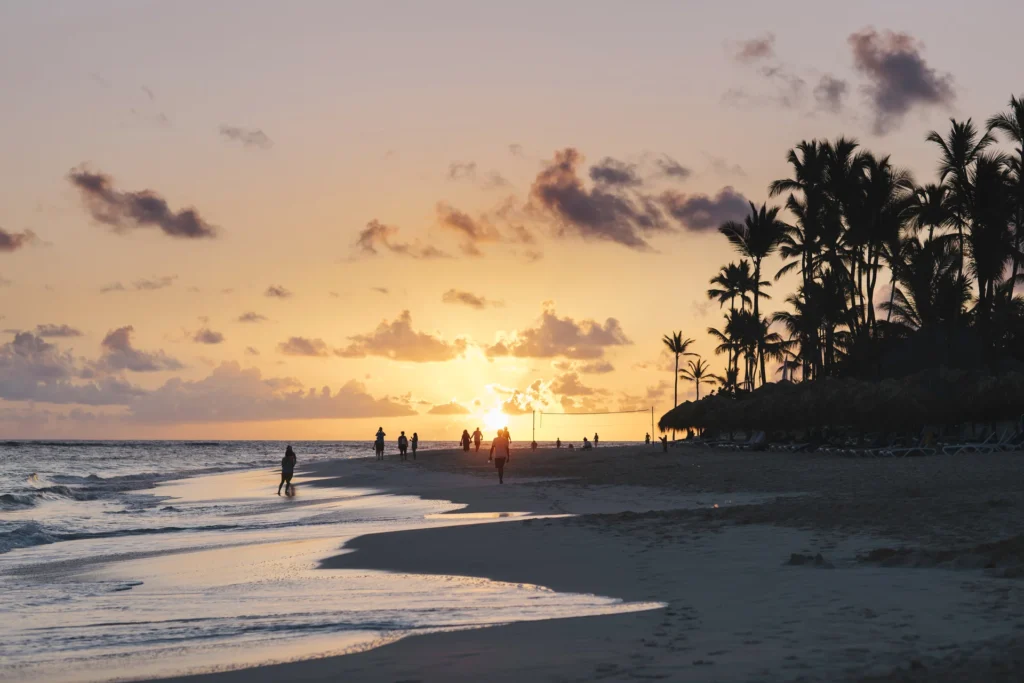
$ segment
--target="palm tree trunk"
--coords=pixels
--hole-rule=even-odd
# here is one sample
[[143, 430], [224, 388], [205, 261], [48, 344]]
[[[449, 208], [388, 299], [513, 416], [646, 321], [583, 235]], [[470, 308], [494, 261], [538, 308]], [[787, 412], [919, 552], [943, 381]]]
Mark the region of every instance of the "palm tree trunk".
[[[678, 379], [679, 375], [678, 370], [679, 357], [679, 353], [675, 353], [675, 358], [674, 388], [674, 407], [678, 407]], [[673, 428], [673, 441], [677, 440], [676, 439], [676, 432]]]
[[761, 384], [764, 385], [766, 380], [765, 366], [763, 354], [763, 335], [761, 331], [761, 321], [759, 315], [760, 273], [761, 269], [761, 258], [755, 259], [754, 272], [754, 294], [753, 313], [755, 322], [757, 326], [756, 339], [757, 351], [757, 360], [760, 364]]
[[696, 391], [696, 400], [699, 401], [700, 399], [700, 381], [698, 378], [696, 381], [695, 379]]

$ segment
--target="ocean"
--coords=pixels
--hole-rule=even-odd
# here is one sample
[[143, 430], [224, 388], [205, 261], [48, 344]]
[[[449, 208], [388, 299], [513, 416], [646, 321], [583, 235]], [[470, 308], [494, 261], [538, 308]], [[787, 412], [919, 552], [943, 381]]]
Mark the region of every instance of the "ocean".
[[[0, 457], [6, 475], [0, 487], [0, 681], [44, 680], [56, 683], [154, 677], [284, 661], [367, 649], [410, 634], [537, 619], [604, 614], [652, 608], [600, 596], [555, 593], [542, 587], [465, 577], [390, 574], [386, 572], [318, 569], [319, 560], [340, 553], [344, 541], [367, 533], [497, 521], [457, 515], [458, 504], [356, 488], [303, 486], [302, 466], [325, 459], [361, 459], [374, 464], [371, 442], [290, 442], [298, 456], [298, 496], [275, 496], [285, 442], [49, 442], [3, 442]], [[455, 447], [455, 443], [423, 442], [421, 451]]]

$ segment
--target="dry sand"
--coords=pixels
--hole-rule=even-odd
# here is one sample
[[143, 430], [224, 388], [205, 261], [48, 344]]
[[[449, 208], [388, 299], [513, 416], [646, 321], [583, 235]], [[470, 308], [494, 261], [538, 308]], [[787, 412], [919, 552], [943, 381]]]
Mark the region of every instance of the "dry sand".
[[462, 502], [470, 513], [526, 511], [577, 516], [391, 533], [358, 538], [324, 566], [475, 576], [543, 585], [558, 590], [666, 602], [665, 609], [612, 616], [515, 624], [495, 628], [417, 636], [360, 654], [195, 677], [205, 683], [244, 681], [570, 681], [655, 679], [697, 681], [1024, 681], [1024, 584], [1014, 578], [1024, 573], [1023, 455], [1017, 454], [875, 460], [852, 460], [810, 455], [727, 453], [698, 449], [661, 450], [636, 447], [569, 453], [565, 451], [515, 452], [503, 487], [481, 455], [458, 452], [422, 453], [416, 462], [337, 462], [318, 467], [313, 473], [331, 478], [319, 485], [365, 486]]

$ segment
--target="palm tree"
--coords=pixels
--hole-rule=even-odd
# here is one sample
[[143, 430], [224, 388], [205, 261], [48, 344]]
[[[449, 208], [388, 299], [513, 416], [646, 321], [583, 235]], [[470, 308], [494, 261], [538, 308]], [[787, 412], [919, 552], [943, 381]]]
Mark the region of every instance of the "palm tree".
[[700, 387], [702, 382], [713, 386], [716, 382], [716, 378], [709, 373], [710, 366], [708, 362], [703, 360], [697, 355], [697, 361], [688, 361], [686, 369], [680, 371], [679, 376], [684, 379], [695, 383], [696, 391], [696, 400], [700, 401]]
[[[708, 299], [719, 301], [721, 308], [728, 300], [731, 310], [735, 310], [735, 298], [740, 298], [742, 308], [751, 303], [750, 293], [755, 290], [755, 283], [750, 267], [750, 262], [744, 259], [737, 263], [730, 263], [722, 268], [719, 273], [709, 281], [714, 287], [707, 289]], [[769, 283], [757, 283], [762, 286]]]
[[1009, 111], [993, 116], [987, 123], [990, 131], [995, 130], [1002, 132], [1015, 147], [1014, 153], [1009, 162], [1013, 190], [1014, 222], [1016, 229], [1010, 285], [1005, 296], [1011, 300], [1022, 259], [1018, 256], [1024, 239], [1024, 168], [1024, 97], [1010, 97]]
[[927, 227], [929, 241], [933, 239], [935, 230], [948, 226], [952, 220], [952, 215], [949, 205], [949, 189], [946, 185], [928, 184], [915, 190], [914, 194], [906, 209], [906, 216], [910, 226], [917, 232]]
[[[742, 255], [750, 259], [753, 264], [753, 276], [755, 283], [761, 283], [761, 269], [763, 260], [776, 251], [786, 234], [788, 226], [778, 219], [779, 208], [775, 207], [769, 209], [764, 203], [759, 210], [751, 201], [750, 206], [751, 211], [742, 224], [731, 220], [720, 227], [720, 231]], [[766, 375], [764, 359], [763, 339], [758, 339], [757, 344], [757, 356], [760, 364], [761, 384], [766, 383]], [[753, 301], [753, 313], [755, 320], [760, 320], [759, 309], [760, 287], [755, 287]]]
[[[697, 355], [687, 351], [689, 347], [695, 341], [692, 339], [683, 339], [681, 331], [663, 336], [663, 342], [675, 358], [674, 385], [674, 407], [678, 406], [678, 393], [679, 359], [681, 355], [692, 356]], [[673, 429], [673, 440], [675, 439]]]

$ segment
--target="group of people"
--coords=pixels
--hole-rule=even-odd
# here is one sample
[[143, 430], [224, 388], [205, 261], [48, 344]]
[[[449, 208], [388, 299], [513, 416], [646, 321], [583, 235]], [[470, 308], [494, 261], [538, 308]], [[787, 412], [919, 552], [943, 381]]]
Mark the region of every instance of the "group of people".
[[[409, 451], [411, 446], [412, 457], [415, 461], [419, 443], [418, 433], [414, 432], [411, 439], [406, 436], [405, 431], [401, 431], [401, 433], [397, 440], [397, 444], [401, 460], [407, 460]], [[385, 440], [386, 434], [381, 426], [376, 433], [374, 448], [377, 460], [384, 460]]]
[[[589, 441], [587, 437], [583, 437], [582, 450], [588, 450], [595, 448], [599, 445], [599, 433], [594, 433], [593, 442]], [[560, 438], [557, 438], [555, 444], [556, 449], [562, 449], [562, 442]], [[574, 444], [570, 443], [567, 447], [568, 450], [575, 450]]]

